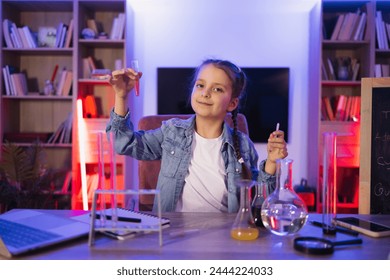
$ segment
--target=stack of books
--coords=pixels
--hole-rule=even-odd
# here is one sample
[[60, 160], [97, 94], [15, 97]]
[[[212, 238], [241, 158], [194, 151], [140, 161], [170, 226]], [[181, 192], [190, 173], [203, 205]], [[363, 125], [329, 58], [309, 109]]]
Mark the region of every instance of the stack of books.
[[15, 23], [8, 19], [3, 19], [3, 32], [7, 48], [37, 48], [38, 45], [36, 36], [33, 34], [28, 26], [17, 27]]
[[[69, 48], [72, 42], [73, 28], [73, 19], [70, 20], [69, 24], [65, 24], [61, 21], [57, 26], [57, 28], [45, 27], [40, 27], [38, 32], [32, 32], [28, 26], [17, 27], [15, 23], [8, 19], [3, 19], [3, 31], [5, 42], [7, 48], [16, 48], [20, 49], [27, 48], [47, 47], [64, 48]], [[51, 30], [55, 31], [54, 32], [55, 40], [48, 38], [49, 34], [52, 34]]]
[[390, 23], [386, 23], [383, 19], [381, 10], [376, 12], [375, 25], [377, 44], [378, 49], [383, 50], [388, 50], [389, 48], [390, 28]]
[[321, 110], [322, 120], [337, 121], [355, 121], [355, 122], [360, 120], [360, 110], [361, 96], [355, 96], [339, 95], [334, 97], [322, 97], [322, 106]]
[[58, 85], [56, 93], [57, 96], [67, 96], [71, 95], [72, 91], [71, 93], [73, 78], [73, 73], [71, 70], [67, 70], [64, 68], [61, 73], [59, 79]]
[[342, 14], [341, 13], [338, 17], [334, 28], [331, 35], [330, 40], [349, 41], [359, 41], [363, 40], [367, 19], [367, 13], [358, 11], [354, 13], [351, 12]]
[[118, 40], [123, 39], [125, 23], [125, 15], [124, 13], [120, 13], [117, 17], [115, 17], [113, 21], [110, 35], [110, 39], [114, 40]]
[[2, 70], [3, 72], [3, 76], [5, 87], [5, 92], [7, 96], [22, 96], [27, 95], [28, 91], [27, 81], [26, 74], [24, 73], [19, 73], [16, 67], [11, 66], [9, 65], [5, 65]]
[[47, 142], [47, 143], [56, 144], [54, 143], [60, 144], [64, 144], [71, 143], [72, 129], [72, 113], [69, 113], [68, 117], [61, 123], [57, 129], [52, 135]]

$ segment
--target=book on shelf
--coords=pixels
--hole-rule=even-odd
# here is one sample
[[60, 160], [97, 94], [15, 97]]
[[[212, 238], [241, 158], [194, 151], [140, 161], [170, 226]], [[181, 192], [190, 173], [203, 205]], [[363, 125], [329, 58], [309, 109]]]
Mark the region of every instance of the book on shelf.
[[381, 71], [382, 77], [389, 77], [390, 75], [390, 65], [388, 64], [381, 64]]
[[374, 65], [374, 75], [376, 78], [385, 77], [390, 77], [390, 65], [388, 64], [379, 64], [379, 63]]
[[353, 35], [352, 39], [355, 41], [360, 41], [364, 39], [365, 30], [366, 28], [367, 18], [367, 14], [366, 12], [362, 12], [358, 19], [357, 26]]
[[120, 13], [118, 16], [119, 20], [119, 24], [117, 34], [118, 32], [118, 39], [123, 39], [125, 26], [125, 21], [126, 17], [124, 13]]
[[19, 34], [20, 39], [21, 37], [22, 47], [25, 48], [30, 48], [30, 46], [24, 31], [22, 27], [18, 27], [17, 30]]
[[347, 97], [348, 96], [343, 95], [339, 95], [338, 98], [335, 114], [335, 119], [338, 120], [344, 120], [345, 112]]
[[63, 28], [62, 29], [61, 36], [60, 38], [58, 47], [61, 48], [63, 48], [65, 43], [66, 33], [67, 35], [68, 26], [64, 24]]
[[6, 95], [11, 96], [12, 96], [16, 95], [15, 91], [14, 86], [11, 80], [11, 74], [18, 72], [16, 71], [18, 70], [14, 67], [9, 65], [5, 65], [2, 70], [3, 72], [3, 78], [5, 85], [6, 91]]
[[337, 19], [336, 24], [332, 32], [332, 34], [330, 38], [330, 40], [337, 40], [339, 32], [340, 32], [341, 26], [343, 23], [345, 15], [344, 14], [340, 14]]
[[62, 96], [70, 96], [71, 94], [72, 85], [73, 77], [73, 72], [69, 70], [67, 71], [66, 72], [66, 76], [64, 81], [63, 86], [61, 93]]
[[65, 67], [64, 67], [61, 72], [59, 76], [58, 84], [57, 85], [56, 94], [57, 96], [61, 96], [62, 94], [63, 89], [66, 78], [67, 71]]
[[72, 18], [69, 23], [68, 30], [66, 35], [65, 44], [64, 42], [64, 47], [67, 48], [71, 47], [73, 33], [74, 27], [74, 22], [73, 18]]
[[342, 41], [346, 41], [351, 39], [352, 33], [355, 28], [354, 28], [358, 15], [359, 14], [350, 12], [345, 15], [343, 22], [341, 26], [340, 31], [338, 35], [337, 39]]
[[97, 68], [94, 58], [92, 56], [88, 56], [87, 58], [90, 70], [91, 70], [91, 72], [94, 70], [98, 69]]
[[337, 121], [358, 121], [360, 118], [360, 107], [361, 97], [359, 96], [337, 95], [338, 96], [328, 97], [326, 96], [322, 98], [321, 110], [322, 120]]
[[3, 78], [5, 86], [5, 95], [10, 96], [12, 95], [10, 86], [10, 82], [9, 81], [6, 67], [3, 67], [2, 70]]
[[357, 81], [358, 79], [360, 67], [360, 62], [355, 59], [352, 65], [352, 81]]
[[91, 79], [98, 80], [108, 80], [110, 76], [111, 72], [111, 70], [109, 69], [96, 69], [92, 71], [90, 75]]
[[65, 68], [64, 67], [59, 76], [58, 87], [57, 85], [56, 95], [59, 96], [68, 96], [72, 94], [72, 90], [71, 92], [72, 86], [73, 76], [73, 72], [72, 70], [68, 70]]
[[11, 32], [12, 22], [8, 19], [4, 19], [3, 22], [3, 32], [6, 45], [7, 48], [13, 48], [15, 47], [11, 38]]
[[9, 65], [5, 65], [2, 69], [2, 71], [5, 87], [6, 90], [5, 95], [12, 96], [23, 96], [28, 94], [28, 90], [26, 74], [24, 73], [20, 73], [17, 68]]
[[15, 95], [18, 96], [24, 96], [28, 94], [27, 82], [26, 75], [23, 73], [13, 73], [15, 74], [11, 74], [11, 83], [13, 84], [15, 91]]
[[83, 75], [82, 73], [83, 78], [91, 78], [91, 73], [95, 70], [97, 69], [95, 62], [92, 56], [89, 56], [82, 59], [82, 64], [83, 70], [82, 68], [83, 73]]
[[103, 217], [105, 217], [105, 224], [111, 228], [111, 224], [113, 215], [116, 215], [118, 218], [116, 224], [117, 231], [112, 229], [101, 231], [104, 234], [115, 239], [122, 240], [134, 237], [140, 234], [144, 234], [149, 233], [153, 230], [155, 232], [159, 230], [161, 224], [162, 229], [170, 226], [170, 219], [163, 217], [159, 218], [157, 215], [150, 213], [142, 212], [119, 207], [115, 208], [111, 208], [103, 210], [96, 211], [96, 225], [100, 222]]
[[336, 120], [335, 119], [335, 118], [332, 106], [329, 97], [323, 97], [322, 100], [325, 110], [325, 112], [326, 114], [324, 119], [332, 121]]
[[54, 47], [55, 47], [59, 48], [61, 43], [61, 38], [63, 30], [64, 25], [65, 26], [63, 22], [60, 22], [57, 26], [55, 36], [55, 42]]
[[389, 49], [389, 46], [388, 37], [386, 33], [386, 31], [385, 22], [383, 21], [382, 12], [383, 11], [378, 10], [377, 12], [376, 10], [375, 24], [376, 36], [378, 49], [382, 49], [385, 50]]
[[382, 77], [382, 69], [381, 64], [375, 64], [374, 69], [374, 76], [377, 78]]
[[367, 21], [367, 13], [357, 10], [356, 12], [352, 12], [342, 13], [337, 16], [337, 19], [331, 35], [330, 40], [348, 41], [351, 40], [358, 41], [363, 40], [366, 25]]
[[118, 40], [123, 38], [125, 25], [125, 14], [123, 13], [119, 13], [119, 15], [113, 19], [112, 27], [111, 30], [110, 35], [110, 39], [114, 40]]
[[19, 33], [18, 29], [15, 23], [13, 22], [11, 22], [11, 39], [15, 48], [23, 48], [23, 45], [22, 40]]
[[336, 76], [335, 71], [334, 62], [332, 58], [328, 57], [327, 60], [326, 66], [325, 66], [327, 70], [328, 74], [329, 80], [336, 80]]
[[52, 144], [56, 143], [61, 144], [71, 143], [72, 123], [72, 113], [69, 113], [67, 118], [59, 125], [57, 129], [50, 137], [47, 142], [48, 143], [52, 143]]
[[38, 46], [38, 45], [37, 41], [35, 37], [31, 31], [31, 29], [27, 26], [23, 26], [22, 28], [28, 43], [29, 48], [37, 48]]

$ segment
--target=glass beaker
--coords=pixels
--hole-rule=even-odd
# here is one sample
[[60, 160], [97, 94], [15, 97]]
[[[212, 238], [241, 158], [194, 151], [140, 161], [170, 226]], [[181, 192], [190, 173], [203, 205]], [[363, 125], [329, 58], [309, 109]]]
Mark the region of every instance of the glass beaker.
[[265, 199], [267, 196], [267, 187], [266, 183], [262, 182], [259, 182], [254, 185], [255, 192], [254, 195], [251, 206], [252, 210], [252, 213], [255, 225], [258, 227], [264, 227], [264, 225], [261, 218], [261, 209]]
[[293, 160], [289, 159], [278, 159], [276, 162], [277, 167], [276, 172], [276, 188], [265, 200], [262, 207], [261, 214], [262, 220], [265, 227], [274, 234], [281, 236], [297, 233], [305, 224], [308, 217], [308, 212], [305, 204], [301, 198], [297, 195], [293, 189], [292, 182], [292, 166]]
[[230, 232], [232, 238], [239, 240], [253, 240], [257, 238], [259, 234], [259, 232], [254, 223], [251, 209], [250, 200], [250, 188], [254, 185], [255, 181], [243, 179], [238, 181], [236, 186], [240, 188], [240, 207]]

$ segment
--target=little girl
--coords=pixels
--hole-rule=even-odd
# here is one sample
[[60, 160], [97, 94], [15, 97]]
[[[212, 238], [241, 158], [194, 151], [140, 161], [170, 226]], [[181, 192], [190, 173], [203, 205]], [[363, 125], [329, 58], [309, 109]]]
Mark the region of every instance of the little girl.
[[[129, 68], [113, 71], [110, 78], [110, 82], [115, 92], [115, 106], [111, 113], [109, 122], [107, 126], [107, 133], [113, 133], [115, 138], [115, 149], [117, 153], [130, 156], [140, 160], [152, 160], [161, 159], [161, 169], [159, 174], [157, 187], [160, 191], [162, 211], [213, 212], [237, 212], [239, 207], [239, 190], [235, 182], [240, 178], [256, 180], [260, 182], [266, 182], [270, 191], [274, 190], [275, 182], [276, 160], [288, 155], [283, 131], [275, 131], [270, 134], [267, 146], [268, 157], [260, 163], [257, 169], [258, 156], [253, 143], [247, 135], [237, 130], [236, 120], [240, 100], [244, 93], [246, 82], [245, 73], [237, 66], [227, 60], [207, 59], [195, 70], [191, 100], [191, 105], [194, 111], [195, 115], [186, 120], [178, 119], [171, 119], [163, 123], [161, 127], [155, 130], [145, 131], [134, 131], [134, 126], [130, 119], [127, 103], [128, 94], [133, 88], [137, 79], [141, 78], [142, 73]], [[225, 116], [230, 112], [235, 126], [231, 128], [224, 122]]]

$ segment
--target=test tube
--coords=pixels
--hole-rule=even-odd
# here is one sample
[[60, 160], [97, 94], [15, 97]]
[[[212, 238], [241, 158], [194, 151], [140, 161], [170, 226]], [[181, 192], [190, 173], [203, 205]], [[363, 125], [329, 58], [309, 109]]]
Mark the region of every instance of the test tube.
[[[131, 64], [132, 69], [136, 71], [138, 75], [139, 69], [139, 65], [138, 60], [133, 60], [132, 59]], [[139, 77], [137, 77], [135, 83], [135, 95], [138, 96], [139, 96]]]
[[337, 168], [336, 159], [336, 132], [324, 132], [323, 135], [323, 144], [324, 148], [323, 153], [323, 173], [322, 196], [322, 211], [323, 233], [326, 234], [336, 234], [336, 226], [335, 222], [337, 210], [336, 205], [337, 201], [336, 200], [337, 196], [336, 177]]

